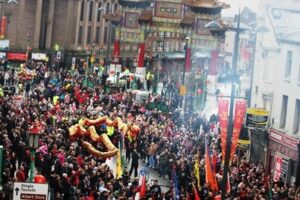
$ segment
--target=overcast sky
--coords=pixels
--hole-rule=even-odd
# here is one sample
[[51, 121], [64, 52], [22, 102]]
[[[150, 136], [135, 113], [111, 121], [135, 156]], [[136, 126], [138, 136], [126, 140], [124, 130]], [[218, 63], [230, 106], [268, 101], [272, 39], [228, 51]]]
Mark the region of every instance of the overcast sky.
[[257, 12], [258, 8], [258, 6], [259, 0], [219, 0], [220, 2], [224, 2], [231, 5], [231, 8], [225, 9], [224, 8], [223, 13], [222, 11], [223, 16], [233, 16], [238, 13], [239, 6], [241, 6], [241, 11], [245, 5], [246, 6], [250, 8], [252, 10]]

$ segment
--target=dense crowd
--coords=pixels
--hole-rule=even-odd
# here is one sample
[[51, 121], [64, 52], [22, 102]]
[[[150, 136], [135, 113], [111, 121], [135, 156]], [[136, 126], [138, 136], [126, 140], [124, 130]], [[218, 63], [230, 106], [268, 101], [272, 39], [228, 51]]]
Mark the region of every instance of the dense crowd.
[[[1, 112], [0, 129], [0, 145], [4, 145], [2, 180], [2, 189], [0, 199], [12, 199], [13, 181], [24, 182], [28, 180], [31, 158], [28, 143], [28, 132], [33, 123], [37, 121], [41, 124], [39, 147], [36, 152], [35, 160], [36, 172], [45, 176], [50, 188], [51, 199], [63, 199], [67, 200], [78, 199], [134, 199], [140, 188], [138, 167], [144, 161], [148, 168], [152, 168], [158, 171], [159, 175], [170, 181], [170, 186], [166, 193], [162, 191], [160, 184], [157, 180], [149, 180], [146, 195], [143, 199], [174, 199], [174, 179], [173, 175], [175, 171], [179, 193], [179, 199], [194, 199], [193, 189], [195, 185], [201, 199], [213, 199], [220, 193], [211, 191], [205, 180], [205, 137], [207, 137], [215, 159], [215, 165], [218, 181], [222, 180], [221, 158], [221, 147], [216, 116], [194, 115], [184, 117], [177, 113], [163, 113], [156, 110], [146, 109], [145, 105], [150, 101], [159, 101], [164, 98], [149, 96], [148, 100], [140, 102], [135, 100], [134, 96], [131, 92], [119, 91], [104, 92], [105, 74], [96, 75], [96, 84], [94, 88], [84, 87], [82, 83], [84, 78], [84, 69], [80, 66], [69, 69], [49, 70], [45, 64], [32, 62], [28, 67], [32, 68], [36, 73], [32, 80], [21, 82], [15, 70], [5, 69], [0, 73], [0, 108]], [[115, 169], [111, 169], [106, 163], [106, 159], [98, 158], [89, 154], [81, 144], [81, 139], [71, 140], [68, 135], [68, 128], [77, 123], [82, 117], [93, 118], [105, 115], [111, 118], [120, 117], [126, 124], [129, 120], [140, 127], [141, 131], [136, 139], [132, 141], [125, 137], [125, 153], [127, 166], [121, 178], [115, 178]], [[230, 190], [228, 194], [228, 199], [257, 199], [295, 199], [300, 198], [300, 192], [299, 187], [288, 185], [281, 181], [275, 183], [261, 165], [255, 165], [248, 162], [245, 156], [241, 150], [232, 161], [230, 169]], [[194, 163], [200, 158], [199, 166], [200, 170], [200, 184], [197, 184], [194, 172]], [[120, 131], [116, 130], [110, 139], [117, 147], [121, 137]], [[6, 94], [3, 90], [4, 86], [16, 85], [13, 94]], [[21, 102], [12, 101], [14, 94], [23, 96]], [[100, 143], [94, 143], [99, 150], [106, 151]], [[105, 132], [105, 126], [100, 131]]]

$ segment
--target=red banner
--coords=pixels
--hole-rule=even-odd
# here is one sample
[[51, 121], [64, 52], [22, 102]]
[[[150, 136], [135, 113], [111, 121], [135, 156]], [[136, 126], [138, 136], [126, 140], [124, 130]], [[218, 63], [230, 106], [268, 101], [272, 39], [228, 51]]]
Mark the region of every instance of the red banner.
[[247, 104], [245, 100], [240, 100], [235, 103], [235, 109], [234, 124], [233, 129], [231, 149], [230, 160], [232, 159], [236, 149], [238, 142], [240, 133], [245, 115], [247, 107]]
[[145, 43], [140, 43], [138, 51], [138, 67], [144, 67], [145, 50]]
[[218, 111], [220, 127], [221, 144], [222, 148], [222, 156], [224, 162], [227, 140], [227, 134], [228, 118], [228, 114], [229, 100], [225, 99], [220, 99], [218, 102]]
[[115, 40], [114, 43], [114, 52], [113, 57], [120, 57], [120, 42], [117, 40]]
[[217, 70], [218, 64], [219, 54], [217, 50], [213, 50], [211, 53], [211, 62], [209, 71], [209, 75], [217, 75]]
[[185, 65], [185, 72], [190, 72], [191, 70], [191, 48], [187, 48], [186, 52]]
[[27, 60], [27, 56], [26, 53], [18, 53], [8, 52], [7, 55], [7, 59], [10, 60], [22, 61], [26, 61]]
[[7, 20], [6, 16], [2, 16], [0, 30], [0, 39], [4, 39], [5, 37], [6, 30]]

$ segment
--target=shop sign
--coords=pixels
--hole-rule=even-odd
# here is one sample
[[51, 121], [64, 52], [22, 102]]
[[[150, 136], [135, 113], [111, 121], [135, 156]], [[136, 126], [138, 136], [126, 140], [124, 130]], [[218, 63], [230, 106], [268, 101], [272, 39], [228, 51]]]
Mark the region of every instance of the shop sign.
[[0, 52], [0, 59], [2, 59], [6, 58], [6, 53], [2, 52]]
[[9, 40], [5, 39], [1, 40], [0, 41], [0, 50], [8, 50], [9, 48]]
[[292, 149], [297, 151], [298, 150], [297, 148], [298, 143], [299, 145], [299, 140], [298, 140], [294, 138], [279, 132], [273, 129], [270, 130], [269, 139], [284, 145]]
[[246, 122], [246, 126], [252, 128], [260, 128], [264, 129], [266, 127], [268, 120], [269, 116], [269, 112], [267, 110], [255, 108], [249, 108], [247, 109]]
[[33, 60], [37, 60], [46, 61], [47, 59], [47, 55], [43, 53], [32, 53], [32, 58]]
[[22, 61], [26, 61], [27, 60], [27, 56], [26, 53], [20, 53], [8, 52], [7, 55], [7, 59], [10, 60]]

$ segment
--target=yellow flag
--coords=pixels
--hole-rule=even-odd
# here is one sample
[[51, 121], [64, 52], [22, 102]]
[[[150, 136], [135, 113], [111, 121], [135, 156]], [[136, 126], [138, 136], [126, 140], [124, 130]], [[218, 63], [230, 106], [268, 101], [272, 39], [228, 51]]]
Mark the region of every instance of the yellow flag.
[[117, 179], [121, 177], [123, 173], [122, 169], [121, 154], [119, 149], [117, 154], [116, 169], [116, 177]]
[[200, 182], [200, 177], [199, 162], [199, 156], [197, 153], [197, 159], [195, 160], [194, 169], [194, 174], [197, 180], [197, 186], [200, 191], [201, 187]]

